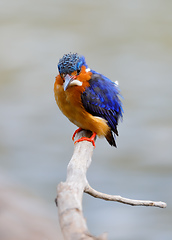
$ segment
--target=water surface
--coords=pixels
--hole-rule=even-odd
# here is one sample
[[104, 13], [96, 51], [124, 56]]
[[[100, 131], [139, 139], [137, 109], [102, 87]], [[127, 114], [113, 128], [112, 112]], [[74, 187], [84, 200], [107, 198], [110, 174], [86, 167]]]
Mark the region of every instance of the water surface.
[[[167, 209], [132, 207], [116, 203], [106, 202], [84, 195], [83, 206], [90, 230], [94, 234], [99, 235], [104, 231], [108, 232], [109, 239], [131, 240], [151, 240], [172, 239], [172, 193], [171, 189], [172, 183], [172, 113], [171, 109], [172, 97], [172, 17], [171, 13], [172, 1], [124, 1], [56, 1], [52, 0], [48, 1], [14, 1], [8, 0], [1, 3], [0, 14], [0, 29], [1, 33], [0, 44], [0, 75], [0, 105], [1, 109], [0, 126], [0, 159], [1, 171], [25, 186], [27, 190], [47, 201], [52, 208], [56, 191], [56, 185], [66, 177], [66, 167], [73, 151], [72, 133], [76, 129], [61, 113], [56, 106], [53, 94], [54, 79], [57, 73], [56, 67], [58, 60], [64, 53], [77, 52], [85, 56], [89, 67], [105, 75], [114, 81], [118, 80], [123, 97], [124, 117], [123, 121], [119, 126], [120, 136], [117, 140], [118, 149], [110, 147], [104, 139], [97, 140], [93, 158], [93, 162], [88, 172], [88, 178], [91, 185], [98, 190], [108, 193], [121, 195], [130, 198], [166, 201], [168, 205]], [[56, 214], [55, 207], [51, 214]]]

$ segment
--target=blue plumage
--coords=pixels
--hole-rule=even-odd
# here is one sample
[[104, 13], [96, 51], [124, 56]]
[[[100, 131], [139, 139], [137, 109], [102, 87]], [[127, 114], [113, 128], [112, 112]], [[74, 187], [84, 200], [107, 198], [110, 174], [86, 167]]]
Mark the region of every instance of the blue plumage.
[[76, 53], [68, 53], [70, 54], [65, 54], [59, 61], [58, 65], [58, 69], [60, 74], [70, 74], [75, 71], [79, 71], [78, 72], [81, 70], [81, 66], [83, 65], [87, 67], [87, 64], [86, 64], [84, 56], [81, 56]]
[[103, 118], [107, 121], [109, 126], [113, 132], [117, 135], [118, 135], [117, 127], [119, 118], [122, 118], [122, 111], [123, 113], [121, 101], [118, 96], [119, 94], [119, 90], [117, 85], [109, 79], [102, 75], [92, 70], [91, 69], [92, 75], [92, 76], [90, 80], [89, 81], [90, 86], [85, 90], [81, 96], [82, 101], [85, 108], [88, 112], [95, 116], [98, 116]]

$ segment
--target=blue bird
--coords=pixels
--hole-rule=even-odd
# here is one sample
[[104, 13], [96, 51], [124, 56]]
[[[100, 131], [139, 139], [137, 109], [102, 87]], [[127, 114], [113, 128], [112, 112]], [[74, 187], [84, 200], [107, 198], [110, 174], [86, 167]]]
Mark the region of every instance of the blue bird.
[[76, 133], [82, 129], [89, 130], [94, 134], [89, 138], [82, 138], [74, 142], [85, 141], [83, 140], [91, 141], [95, 147], [94, 139], [97, 134], [100, 137], [105, 137], [110, 145], [116, 147], [115, 136], [116, 134], [118, 136], [117, 126], [120, 118], [122, 118], [123, 109], [122, 108], [122, 104], [119, 98], [119, 89], [117, 84], [113, 82], [109, 79], [101, 74], [95, 71], [90, 69], [87, 65], [84, 57], [76, 53], [65, 54], [59, 61], [58, 66], [59, 73], [56, 78], [54, 86], [54, 93], [56, 102], [60, 109], [67, 118], [73, 123], [79, 127], [75, 132], [73, 136], [73, 140]]

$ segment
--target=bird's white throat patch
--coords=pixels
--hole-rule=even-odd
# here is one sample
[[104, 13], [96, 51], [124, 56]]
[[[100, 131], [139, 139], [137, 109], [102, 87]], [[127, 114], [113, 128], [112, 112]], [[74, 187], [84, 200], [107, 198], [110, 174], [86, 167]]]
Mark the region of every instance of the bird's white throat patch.
[[90, 70], [90, 68], [88, 68], [84, 71], [89, 72]]
[[70, 86], [75, 86], [73, 85], [82, 86], [82, 82], [76, 79], [77, 80], [72, 80], [70, 84]]

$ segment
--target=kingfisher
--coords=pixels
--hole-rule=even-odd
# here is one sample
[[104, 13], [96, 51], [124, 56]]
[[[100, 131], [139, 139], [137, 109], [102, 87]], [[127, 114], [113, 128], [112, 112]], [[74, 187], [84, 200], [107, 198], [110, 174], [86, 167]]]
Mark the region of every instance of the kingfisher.
[[72, 139], [74, 140], [75, 134], [83, 129], [88, 130], [92, 132], [92, 136], [89, 138], [83, 137], [74, 142], [87, 141], [93, 142], [92, 143], [95, 148], [95, 143], [94, 141], [97, 134], [99, 138], [100, 137], [105, 137], [108, 142], [111, 146], [117, 147], [115, 140], [115, 136], [118, 136], [118, 132], [117, 127], [119, 119], [122, 119], [123, 111], [121, 100], [119, 98], [120, 94], [117, 82], [113, 82], [109, 79], [103, 75], [89, 68], [85, 60], [84, 56], [80, 55], [76, 53], [71, 53], [67, 54], [64, 54], [62, 58], [59, 60], [58, 67], [59, 74], [56, 77], [54, 87], [54, 93], [56, 102], [59, 108], [66, 117], [74, 124], [79, 127], [73, 135]]

